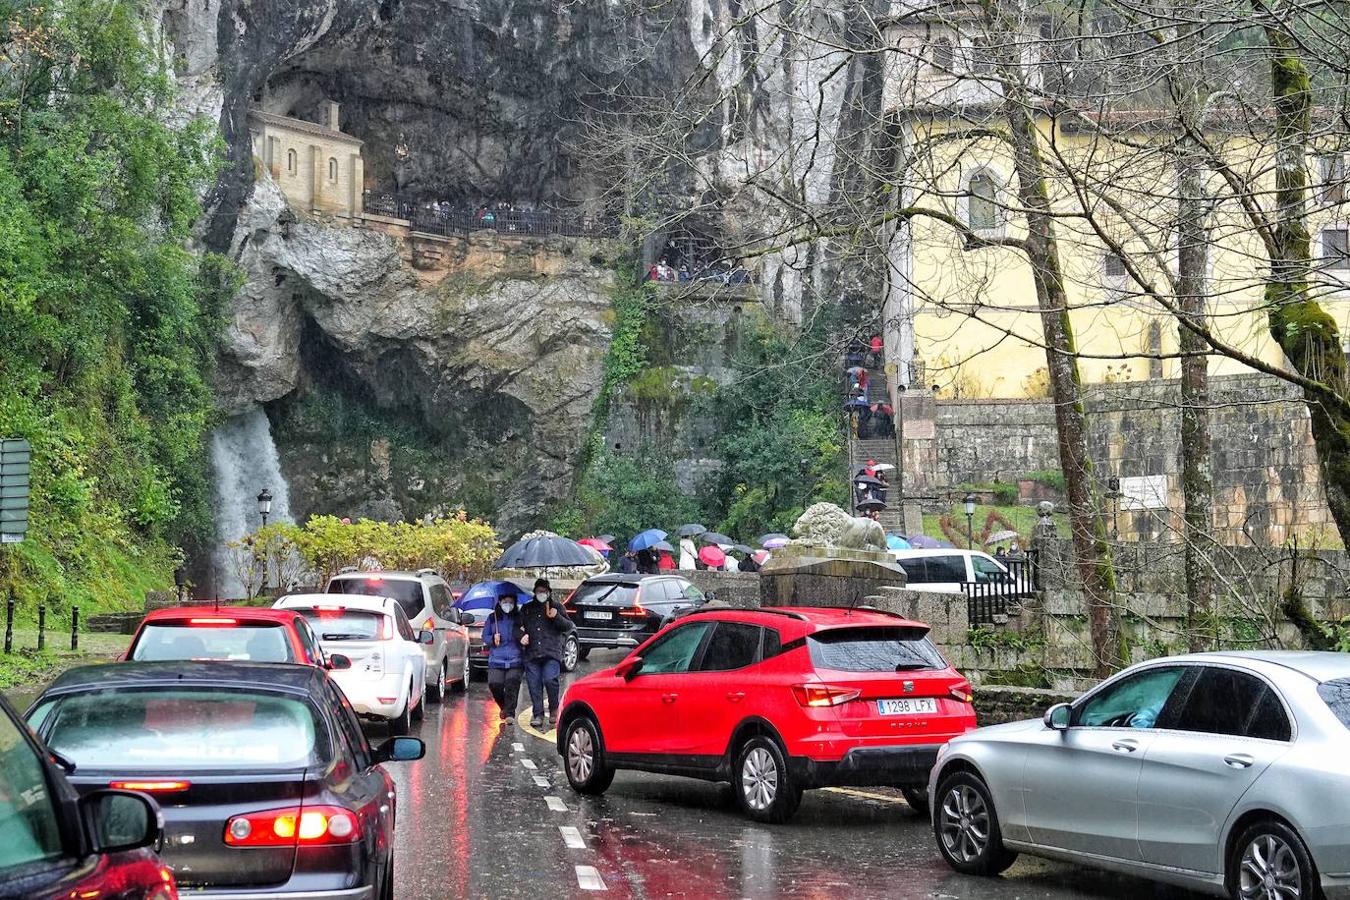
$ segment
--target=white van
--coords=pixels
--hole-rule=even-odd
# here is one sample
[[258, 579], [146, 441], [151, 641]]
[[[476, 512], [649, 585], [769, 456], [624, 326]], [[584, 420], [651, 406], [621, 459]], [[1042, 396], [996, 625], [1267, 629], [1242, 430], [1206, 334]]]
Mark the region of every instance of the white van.
[[907, 576], [907, 586], [914, 590], [951, 593], [961, 593], [966, 583], [995, 583], [1012, 581], [1014, 577], [1005, 566], [987, 554], [980, 551], [956, 549], [904, 549], [890, 551]]

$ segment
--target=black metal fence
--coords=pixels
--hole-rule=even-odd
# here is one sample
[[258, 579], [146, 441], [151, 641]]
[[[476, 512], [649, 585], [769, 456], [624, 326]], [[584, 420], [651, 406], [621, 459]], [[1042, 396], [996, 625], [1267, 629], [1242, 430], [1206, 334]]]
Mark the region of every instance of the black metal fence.
[[420, 203], [400, 198], [394, 195], [366, 192], [364, 196], [364, 209], [367, 213], [408, 220], [415, 231], [446, 236], [466, 235], [474, 231], [494, 231], [500, 234], [531, 236], [600, 237], [613, 238], [619, 235], [618, 220], [585, 215], [576, 210], [554, 209], [479, 208], [453, 207], [443, 203]]
[[996, 623], [998, 617], [1006, 616], [1012, 602], [1032, 596], [1038, 588], [1036, 559], [1034, 553], [1024, 558], [1002, 560], [1008, 571], [1008, 577], [996, 580], [964, 583], [963, 587], [967, 596], [969, 622], [971, 626]]

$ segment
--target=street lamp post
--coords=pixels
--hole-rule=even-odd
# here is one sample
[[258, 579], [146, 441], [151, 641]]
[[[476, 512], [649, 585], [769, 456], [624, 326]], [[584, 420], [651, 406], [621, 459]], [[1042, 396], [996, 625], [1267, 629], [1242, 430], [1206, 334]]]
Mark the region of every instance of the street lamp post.
[[964, 508], [968, 526], [968, 549], [973, 549], [973, 520], [976, 504], [976, 499], [974, 495], [968, 493], [964, 499]]
[[[258, 508], [261, 516], [263, 529], [267, 524], [267, 520], [271, 510], [273, 497], [269, 489], [265, 488], [257, 495]], [[270, 591], [270, 560], [265, 545], [263, 549], [264, 557], [264, 583], [261, 589], [265, 592]]]

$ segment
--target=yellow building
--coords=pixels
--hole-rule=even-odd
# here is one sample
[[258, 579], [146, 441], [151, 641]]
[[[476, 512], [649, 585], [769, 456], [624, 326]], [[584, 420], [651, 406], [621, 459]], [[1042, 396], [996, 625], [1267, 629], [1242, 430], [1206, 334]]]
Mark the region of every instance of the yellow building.
[[[1159, 149], [1168, 133], [1162, 119], [1135, 112], [1130, 122], [1107, 129], [1078, 119], [1039, 117], [1066, 281], [1084, 381], [1137, 381], [1178, 376], [1178, 359], [1150, 359], [1147, 354], [1176, 354], [1178, 323], [1144, 285], [1170, 303], [1175, 289], [1166, 272], [1176, 273], [1177, 176], [1174, 159]], [[1000, 246], [971, 248], [951, 223], [922, 215], [889, 235], [889, 283], [885, 304], [887, 355], [898, 362], [901, 381], [939, 385], [944, 396], [985, 397], [1045, 396], [1047, 388], [1039, 309], [1031, 269], [1021, 249]], [[936, 210], [968, 226], [977, 236], [994, 241], [1026, 235], [1015, 192], [1010, 147], [997, 136], [978, 136], [1003, 130], [997, 83], [979, 45], [963, 36], [959, 19], [952, 24], [907, 21], [891, 25], [886, 98], [893, 134], [898, 135], [904, 188], [896, 202]], [[1263, 304], [1263, 280], [1269, 267], [1264, 248], [1234, 202], [1219, 200], [1208, 219], [1208, 326], [1232, 347], [1268, 363], [1284, 365], [1282, 352], [1269, 336]], [[1325, 153], [1309, 160], [1314, 254], [1321, 256], [1315, 289], [1344, 334], [1350, 334], [1350, 274], [1344, 156]], [[1268, 152], [1249, 137], [1216, 129], [1214, 139], [1224, 147], [1225, 159], [1267, 195], [1272, 186]], [[1239, 361], [1212, 355], [1209, 370], [1216, 375], [1248, 371]], [[1111, 252], [1093, 224], [1125, 249], [1124, 257]], [[1206, 179], [1213, 195], [1222, 198], [1225, 187], [1215, 174]], [[1121, 207], [1114, 210], [1100, 198], [1108, 195]], [[1033, 81], [1041, 69], [1029, 60]]]
[[363, 210], [364, 172], [361, 140], [340, 131], [340, 104], [330, 102], [327, 107], [327, 123], [323, 124], [257, 111], [250, 113], [249, 119], [254, 158], [277, 183], [292, 206], [298, 209], [336, 214], [352, 218], [359, 217]]

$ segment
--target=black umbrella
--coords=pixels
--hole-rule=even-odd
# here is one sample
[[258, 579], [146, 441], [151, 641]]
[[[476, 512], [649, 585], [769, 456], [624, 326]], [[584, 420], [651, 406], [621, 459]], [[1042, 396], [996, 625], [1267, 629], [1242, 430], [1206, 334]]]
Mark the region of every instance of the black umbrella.
[[861, 501], [857, 505], [857, 509], [865, 511], [874, 510], [884, 510], [888, 508], [886, 503], [879, 500], [871, 499]]
[[707, 531], [706, 527], [700, 524], [687, 524], [681, 526], [678, 531], [679, 537], [694, 537], [703, 534]]
[[675, 549], [672, 545], [665, 541], [661, 541], [651, 546], [654, 550], [674, 553]]
[[743, 544], [736, 544], [732, 549], [736, 552], [746, 554], [750, 554], [756, 551], [752, 548]]
[[870, 486], [884, 486], [885, 483], [878, 479], [872, 476], [862, 475], [854, 478], [854, 483]]
[[586, 548], [569, 539], [557, 536], [543, 536], [517, 542], [507, 549], [495, 564], [497, 569], [543, 568], [573, 566], [588, 566], [597, 563], [596, 556]]
[[701, 540], [709, 544], [723, 545], [736, 543], [732, 538], [722, 534], [714, 532], [705, 532], [700, 537]]

